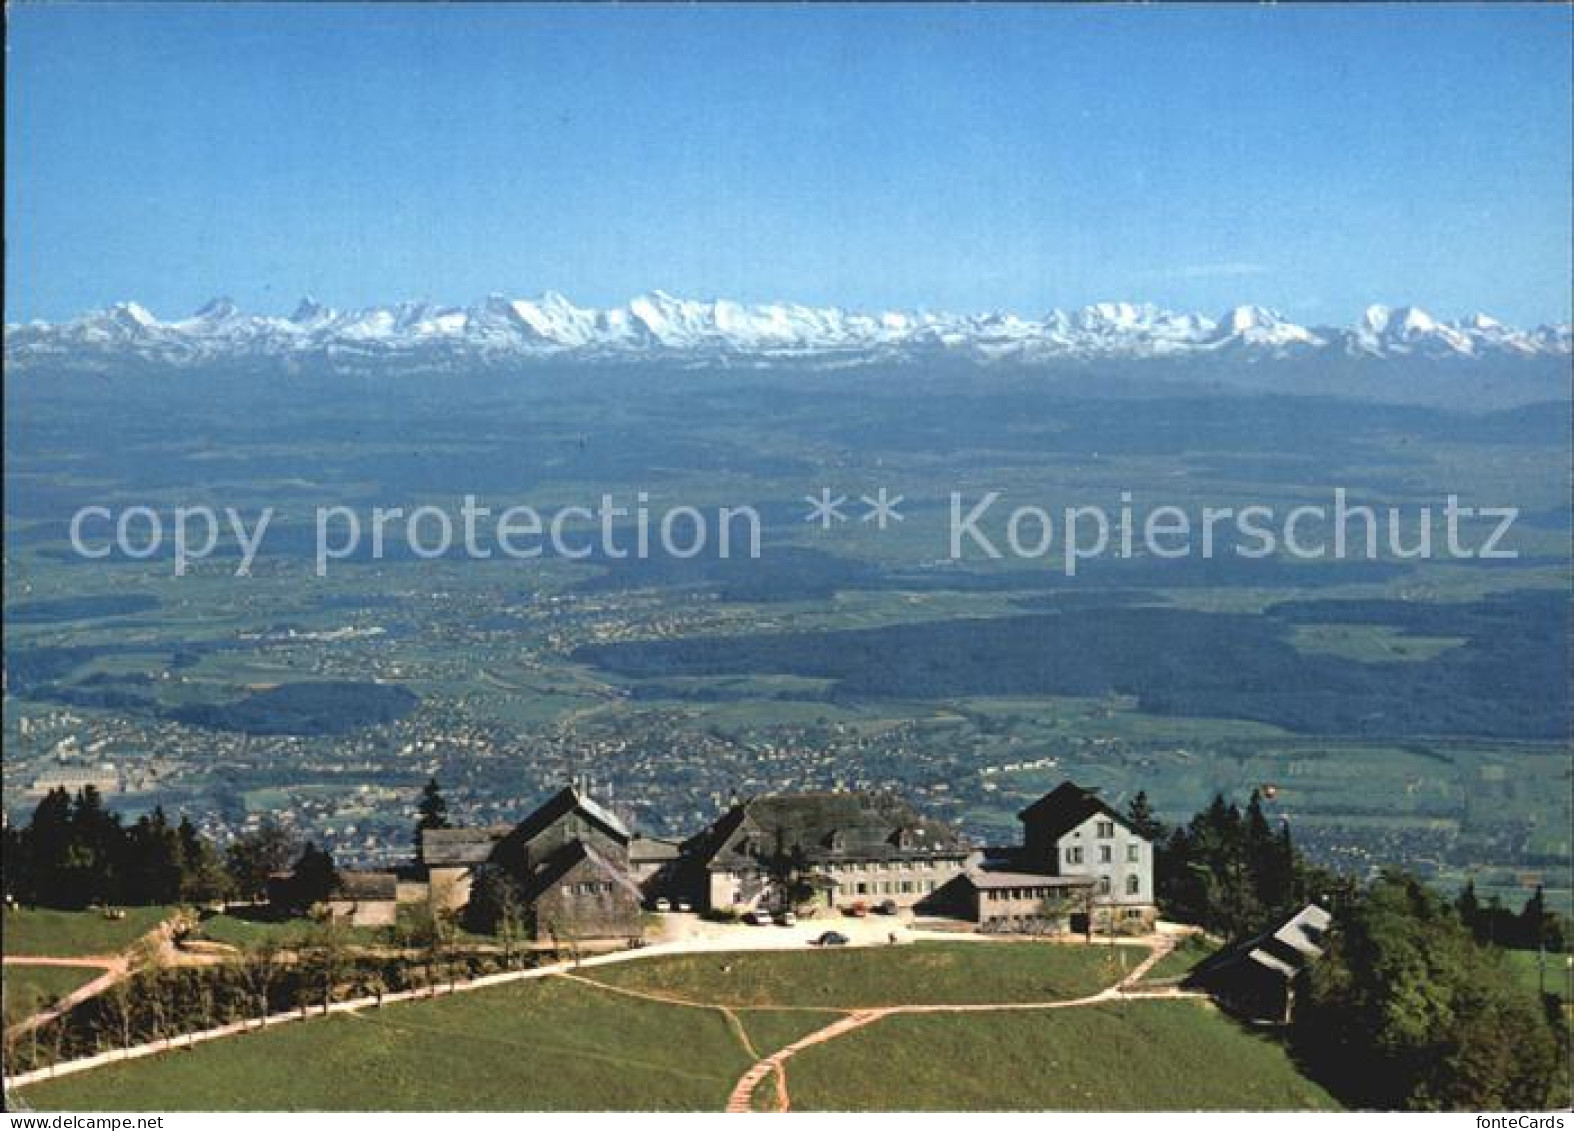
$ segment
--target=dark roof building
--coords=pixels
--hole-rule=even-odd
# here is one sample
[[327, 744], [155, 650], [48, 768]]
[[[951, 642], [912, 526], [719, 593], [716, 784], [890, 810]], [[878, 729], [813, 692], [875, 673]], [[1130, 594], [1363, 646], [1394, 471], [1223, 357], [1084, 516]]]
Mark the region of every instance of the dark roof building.
[[379, 872], [338, 870], [329, 899], [360, 902], [377, 901], [395, 901], [397, 894], [397, 878], [393, 872]]
[[1017, 817], [1024, 825], [1024, 845], [1030, 852], [1053, 845], [1095, 816], [1100, 816], [1134, 832], [1134, 828], [1126, 817], [1099, 797], [1096, 790], [1084, 788], [1068, 780], [1020, 812]]
[[[759, 796], [730, 807], [711, 827], [684, 844], [685, 883], [709, 908], [746, 908], [761, 903], [799, 903], [811, 888], [820, 902], [894, 903], [900, 907], [914, 907], [959, 873], [970, 848], [951, 825], [920, 815], [910, 804], [891, 794], [859, 792], [818, 792]], [[782, 876], [791, 872], [797, 897], [783, 890]]]
[[492, 868], [511, 879], [533, 913], [538, 930], [560, 940], [637, 936], [641, 894], [629, 851], [634, 838], [622, 820], [574, 785], [555, 792], [516, 825], [424, 830], [421, 840], [421, 857], [427, 876], [429, 897], [435, 905], [457, 910], [470, 904], [477, 869]]
[[481, 827], [426, 829], [421, 832], [420, 855], [421, 863], [426, 866], [443, 868], [471, 866], [485, 862], [491, 855], [497, 843], [511, 832], [514, 826], [504, 824]]
[[1315, 903], [1310, 903], [1255, 937], [1222, 950], [1198, 965], [1186, 979], [1189, 986], [1205, 989], [1230, 1009], [1252, 1019], [1282, 1024], [1291, 1021], [1296, 991], [1307, 970], [1322, 956], [1324, 939], [1332, 922], [1330, 912]]
[[686, 848], [700, 856], [709, 870], [746, 866], [776, 853], [800, 853], [811, 862], [900, 860], [916, 854], [966, 854], [968, 848], [951, 825], [921, 815], [906, 802], [892, 795], [855, 792], [823, 792], [759, 796], [733, 806], [706, 831], [689, 842]]
[[1153, 883], [1153, 848], [1128, 819], [1095, 792], [1067, 780], [1018, 814], [1024, 828], [1022, 845], [987, 850], [971, 861], [964, 878], [966, 908], [984, 929], [1028, 933], [1089, 932], [1096, 926], [1113, 931], [1148, 930], [1156, 916]]

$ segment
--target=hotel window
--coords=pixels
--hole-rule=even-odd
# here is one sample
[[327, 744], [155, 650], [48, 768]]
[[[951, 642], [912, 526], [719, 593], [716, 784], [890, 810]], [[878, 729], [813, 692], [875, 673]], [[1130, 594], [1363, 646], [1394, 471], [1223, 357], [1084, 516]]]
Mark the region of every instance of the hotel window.
[[1140, 891], [1140, 880], [1138, 876], [1134, 875], [1129, 875], [1126, 879], [1126, 894], [1131, 895], [1137, 895]]
[[1083, 861], [1083, 851], [1080, 845], [1066, 848], [1066, 858], [1068, 863], [1075, 864], [1081, 864]]
[[1097, 837], [1104, 839], [1112, 838], [1114, 835], [1114, 821], [1102, 820], [1097, 823]]
[[1100, 877], [1098, 885], [1098, 890], [1100, 895], [1108, 895], [1111, 891], [1111, 880], [1107, 877]]
[[1126, 858], [1129, 863], [1136, 863], [1140, 861], [1140, 846], [1134, 842], [1127, 845]]
[[1099, 845], [1099, 859], [1100, 863], [1111, 863], [1113, 858], [1112, 846], [1108, 845]]

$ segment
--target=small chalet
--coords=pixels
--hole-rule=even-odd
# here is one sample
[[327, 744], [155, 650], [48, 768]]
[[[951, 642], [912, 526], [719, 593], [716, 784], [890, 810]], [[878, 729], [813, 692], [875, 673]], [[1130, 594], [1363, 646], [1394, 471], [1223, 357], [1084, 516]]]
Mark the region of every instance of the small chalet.
[[570, 786], [558, 791], [516, 826], [498, 825], [466, 829], [429, 829], [422, 833], [421, 862], [427, 879], [427, 896], [435, 908], [457, 911], [470, 902], [478, 869], [495, 867], [512, 879], [529, 911], [538, 939], [568, 940], [638, 937], [642, 893], [629, 852], [635, 838], [621, 820], [578, 788]]
[[1220, 951], [1197, 966], [1187, 979], [1187, 986], [1206, 990], [1228, 1009], [1250, 1019], [1273, 1024], [1288, 1024], [1292, 1018], [1296, 992], [1309, 969], [1323, 955], [1323, 943], [1331, 922], [1331, 914], [1318, 904], [1310, 903], [1262, 934]]

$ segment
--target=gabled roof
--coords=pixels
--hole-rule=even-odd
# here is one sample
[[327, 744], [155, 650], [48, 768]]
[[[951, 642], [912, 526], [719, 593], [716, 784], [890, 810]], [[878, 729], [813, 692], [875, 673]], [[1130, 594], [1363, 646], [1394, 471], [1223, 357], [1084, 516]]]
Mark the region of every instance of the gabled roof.
[[1083, 788], [1070, 781], [1066, 781], [1019, 813], [1017, 818], [1025, 823], [1032, 822], [1046, 826], [1051, 838], [1057, 839], [1096, 815], [1103, 815], [1132, 832], [1136, 831], [1128, 819], [1101, 799], [1095, 791]]
[[524, 898], [528, 901], [534, 900], [581, 862], [588, 861], [606, 878], [624, 889], [636, 899], [642, 899], [642, 893], [637, 883], [625, 872], [607, 860], [584, 842], [576, 839], [560, 847], [527, 878], [524, 884]]
[[[965, 854], [968, 849], [955, 829], [944, 822], [921, 816], [912, 806], [894, 795], [864, 792], [829, 791], [813, 793], [763, 795], [732, 807], [707, 830], [688, 843], [687, 850], [710, 868], [741, 867], [778, 850], [799, 851], [812, 863], [836, 860], [878, 860], [911, 856], [916, 853]], [[752, 838], [756, 844], [752, 853], [742, 847]]]
[[395, 899], [397, 894], [397, 877], [391, 872], [379, 872], [339, 870], [329, 898], [333, 900], [370, 901], [390, 901]]
[[480, 864], [489, 858], [497, 842], [507, 835], [512, 825], [493, 825], [480, 827], [427, 829], [422, 830], [420, 853], [422, 863], [428, 866], [447, 867]]
[[1098, 881], [1097, 877], [1090, 875], [1053, 875], [1037, 872], [1012, 871], [979, 866], [967, 869], [964, 873], [965, 881], [978, 890], [991, 890], [1015, 888], [1043, 888], [1047, 889], [1092, 888]]
[[1269, 970], [1289, 981], [1323, 955], [1321, 942], [1331, 923], [1331, 913], [1315, 903], [1310, 903], [1268, 930], [1217, 953], [1198, 965], [1187, 980], [1205, 984], [1213, 975], [1247, 963]]
[[578, 811], [613, 837], [626, 843], [633, 835], [618, 818], [575, 787], [569, 786], [558, 791], [521, 822], [512, 832], [512, 837], [519, 842], [529, 842], [541, 832], [570, 812]]

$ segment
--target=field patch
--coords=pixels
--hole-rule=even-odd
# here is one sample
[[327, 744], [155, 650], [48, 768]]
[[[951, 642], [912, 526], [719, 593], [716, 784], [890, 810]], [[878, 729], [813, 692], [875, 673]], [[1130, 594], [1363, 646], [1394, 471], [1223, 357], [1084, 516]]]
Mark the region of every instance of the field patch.
[[171, 907], [149, 906], [124, 908], [124, 918], [112, 919], [95, 910], [70, 911], [48, 909], [5, 908], [3, 915], [4, 953], [8, 955], [69, 957], [116, 954], [156, 926], [173, 912]]
[[3, 1024], [8, 1027], [52, 1005], [102, 974], [103, 969], [92, 967], [67, 967], [6, 964], [0, 979], [3, 984]]
[[752, 1008], [739, 1010], [736, 1014], [752, 1045], [763, 1057], [782, 1049], [808, 1034], [837, 1020], [843, 1014], [833, 1010], [807, 1010], [803, 1009], [781, 1010]]
[[1088, 995], [1114, 983], [1143, 957], [1143, 951], [1081, 945], [1005, 941], [958, 943], [923, 943], [891, 948], [712, 953], [654, 958], [584, 972], [604, 984], [715, 1004], [830, 1009], [849, 1009], [917, 1003], [994, 1003], [1061, 1000]]
[[1206, 1004], [1186, 1000], [1140, 1001], [1030, 1013], [894, 1015], [826, 1044], [809, 1048], [788, 1062], [788, 1081], [794, 1111], [1008, 1110], [1335, 1110], [1339, 1106], [1324, 1090], [1301, 1075], [1279, 1045], [1247, 1031]]

